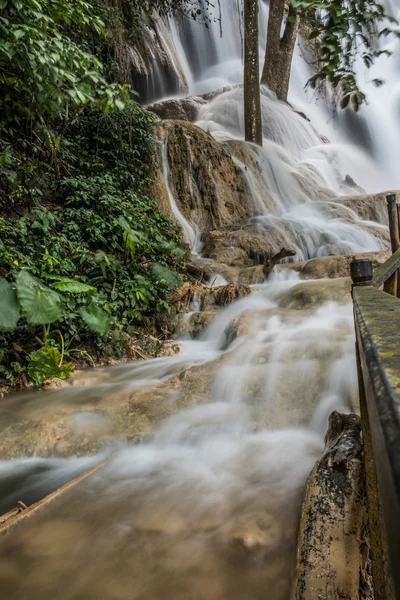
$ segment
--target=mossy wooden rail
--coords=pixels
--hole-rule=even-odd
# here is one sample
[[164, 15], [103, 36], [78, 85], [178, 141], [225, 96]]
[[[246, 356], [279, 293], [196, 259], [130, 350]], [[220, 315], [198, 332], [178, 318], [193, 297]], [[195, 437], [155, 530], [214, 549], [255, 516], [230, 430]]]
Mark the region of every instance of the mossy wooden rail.
[[[372, 573], [376, 600], [400, 600], [400, 301], [398, 297], [398, 271], [400, 267], [398, 212], [395, 195], [389, 195], [388, 202], [390, 229], [393, 255], [373, 273], [371, 261], [353, 261], [351, 268], [353, 283], [352, 298], [353, 296], [361, 416], [364, 442], [364, 456], [371, 543]], [[379, 289], [383, 284], [385, 292]]]

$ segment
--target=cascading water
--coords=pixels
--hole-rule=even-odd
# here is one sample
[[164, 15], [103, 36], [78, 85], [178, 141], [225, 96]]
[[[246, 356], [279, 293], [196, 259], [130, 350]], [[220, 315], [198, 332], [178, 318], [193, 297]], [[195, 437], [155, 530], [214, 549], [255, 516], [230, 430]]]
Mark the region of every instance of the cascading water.
[[[33, 400], [30, 395], [17, 406], [13, 399], [3, 401], [0, 414], [8, 428], [22, 419], [32, 423], [47, 412], [50, 423], [54, 415], [69, 414], [68, 427], [75, 432], [79, 414], [111, 414], [117, 388], [117, 404], [133, 402], [131, 394], [147, 388], [156, 395], [178, 373], [184, 387], [199, 367], [208, 379], [209, 394], [202, 399], [200, 385], [191, 391], [185, 408], [162, 422], [149, 439], [138, 446], [118, 451], [97, 473], [62, 496], [36, 518], [5, 538], [0, 547], [8, 568], [0, 568], [0, 588], [11, 600], [27, 593], [32, 600], [53, 598], [57, 589], [69, 590], [65, 597], [76, 599], [107, 598], [144, 600], [150, 598], [217, 600], [228, 595], [236, 600], [265, 598], [266, 589], [271, 600], [287, 600], [290, 589], [300, 505], [305, 480], [322, 449], [328, 414], [334, 407], [348, 411], [355, 384], [351, 306], [330, 303], [314, 311], [286, 311], [278, 307], [300, 280], [291, 270], [254, 290], [253, 294], [222, 311], [199, 341], [186, 341], [181, 355], [100, 371], [101, 385], [67, 388]], [[34, 497], [58, 485], [67, 469], [81, 470], [83, 463], [50, 459], [22, 459], [0, 463], [3, 489], [7, 487], [12, 468], [16, 482], [2, 504], [9, 507], [26, 492]], [[227, 338], [232, 321], [241, 321], [247, 332], [229, 344]], [[171, 402], [175, 385], [166, 389], [161, 408]], [[88, 466], [103, 459], [105, 454], [86, 459]]]
[[[3, 509], [10, 509], [17, 500], [34, 501], [113, 452], [109, 462], [96, 473], [1, 541], [0, 589], [7, 598], [53, 599], [56, 595], [69, 600], [126, 599], [220, 600], [226, 597], [243, 600], [288, 600], [293, 570], [297, 527], [304, 483], [316, 459], [320, 456], [329, 413], [333, 410], [349, 411], [356, 386], [352, 310], [343, 290], [343, 303], [328, 302], [316, 308], [296, 306], [298, 286], [332, 286], [332, 281], [300, 281], [299, 274], [289, 270], [274, 275], [263, 285], [255, 286], [250, 295], [219, 311], [199, 339], [183, 339], [180, 355], [95, 371], [96, 385], [72, 385], [55, 392], [4, 399], [0, 405], [0, 448], [2, 456], [38, 454], [34, 457], [0, 461], [0, 485]], [[347, 173], [368, 191], [396, 184], [392, 162], [383, 160], [374, 124], [370, 125], [370, 151], [346, 142], [341, 122], [333, 129], [326, 108], [308, 103], [303, 91], [307, 68], [297, 48], [289, 100], [311, 117], [316, 128], [263, 90], [264, 148], [249, 147], [251, 167], [234, 158], [254, 197], [254, 224], [263, 232], [278, 231], [300, 260], [318, 255], [381, 249], [385, 227], [360, 220], [350, 208], [335, 202], [338, 196], [351, 193], [346, 183]], [[171, 24], [172, 37], [192, 93], [201, 93], [242, 81], [240, 13], [237, 0], [221, 0], [221, 22], [213, 23], [208, 30], [193, 22]], [[243, 137], [242, 92], [239, 88], [226, 91], [200, 109], [199, 124], [226, 146]], [[171, 190], [167, 142], [163, 143], [164, 176], [171, 207], [193, 252], [199, 250], [197, 229], [179, 210]], [[263, 1], [260, 13], [261, 31], [260, 54], [264, 48], [268, 6]], [[45, 458], [51, 452], [61, 455], [103, 450], [88, 458]], [[376, 96], [361, 114], [366, 121], [376, 118]], [[147, 434], [137, 446], [130, 445], [138, 432]], [[324, 144], [318, 134], [328, 135], [334, 143]]]
[[[312, 117], [312, 124], [291, 109], [289, 105], [279, 102], [266, 88], [262, 90], [262, 107], [264, 143], [262, 149], [254, 147], [254, 163], [246, 167], [254, 172], [247, 175], [250, 189], [255, 189], [251, 178], [258, 177], [260, 195], [273, 200], [262, 212], [268, 217], [263, 221], [268, 223], [271, 213], [275, 216], [274, 225], [290, 231], [291, 244], [297, 251], [297, 260], [333, 253], [360, 252], [382, 248], [382, 229], [363, 223], [354, 215], [338, 216], [334, 205], [314, 205], [304, 208], [304, 204], [317, 201], [333, 201], [342, 196], [359, 194], [354, 181], [368, 192], [377, 191], [396, 186], [397, 173], [391, 162], [384, 159], [379, 119], [374, 108], [378, 92], [366, 81], [366, 89], [372, 105], [363, 107], [359, 115], [345, 113], [348, 117], [332, 118], [332, 111], [319, 102], [308, 100], [303, 86], [312, 74], [297, 45], [293, 64], [289, 100], [296, 109]], [[180, 52], [192, 94], [197, 94], [241, 83], [243, 79], [241, 24], [240, 4], [233, 0], [220, 0], [221, 19], [211, 23], [207, 30], [203, 24], [188, 20], [172, 26], [173, 39]], [[200, 108], [197, 124], [226, 145], [236, 163], [235, 149], [230, 150], [229, 140], [244, 139], [243, 91], [241, 87], [222, 92]], [[265, 47], [268, 5], [260, 2], [260, 58], [262, 63]], [[390, 144], [392, 157], [396, 155], [396, 136], [384, 136], [386, 146]], [[378, 64], [386, 59], [388, 75], [396, 63], [394, 58], [381, 57]], [[389, 40], [388, 45], [396, 54], [399, 42]], [[397, 128], [399, 120], [392, 107], [390, 113]], [[330, 139], [329, 143], [321, 138], [322, 133]]]

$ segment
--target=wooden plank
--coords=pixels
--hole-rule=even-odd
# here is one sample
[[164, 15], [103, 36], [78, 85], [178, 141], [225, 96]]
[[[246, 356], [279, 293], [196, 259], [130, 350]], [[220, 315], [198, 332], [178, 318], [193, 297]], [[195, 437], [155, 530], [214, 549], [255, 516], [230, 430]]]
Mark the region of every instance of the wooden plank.
[[[400, 358], [398, 334], [400, 330], [400, 303], [397, 298], [369, 286], [365, 287], [354, 287], [353, 292], [354, 310], [357, 340], [360, 356], [361, 370], [371, 434], [379, 494], [382, 503], [385, 538], [387, 545], [385, 550], [386, 578], [389, 587], [385, 598], [400, 598], [400, 571], [398, 567], [400, 552]], [[390, 588], [390, 578], [393, 577], [394, 593]]]
[[374, 271], [374, 276], [371, 285], [377, 288], [381, 287], [385, 282], [388, 279], [400, 268], [400, 247], [387, 261], [380, 266]]

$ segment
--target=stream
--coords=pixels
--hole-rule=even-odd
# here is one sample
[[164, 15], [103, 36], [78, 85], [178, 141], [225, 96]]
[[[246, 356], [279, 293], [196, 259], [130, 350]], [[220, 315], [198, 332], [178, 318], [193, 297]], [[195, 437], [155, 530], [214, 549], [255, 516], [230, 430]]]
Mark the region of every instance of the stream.
[[[76, 448], [90, 433], [103, 443], [101, 453], [90, 457], [58, 458], [24, 458], [0, 462], [1, 508], [8, 510], [20, 500], [30, 504], [108, 456], [108, 461], [101, 469], [69, 491], [1, 543], [0, 588], [8, 598], [52, 598], [62, 590], [62, 598], [172, 598], [176, 599], [263, 598], [267, 589], [272, 600], [288, 598], [293, 566], [298, 518], [305, 480], [322, 451], [328, 415], [335, 409], [348, 412], [356, 388], [351, 304], [329, 302], [314, 310], [281, 309], [279, 304], [299, 282], [298, 275], [289, 271], [256, 288], [251, 295], [223, 309], [198, 341], [182, 340], [183, 350], [179, 356], [97, 370], [91, 374], [100, 382], [93, 385], [73, 385], [54, 392], [3, 399], [0, 411], [10, 445], [10, 428], [21, 423], [57, 423], [63, 414]], [[146, 388], [157, 407], [151, 416], [159, 425], [136, 446], [111, 439], [114, 431], [129, 433], [130, 423], [119, 424], [114, 411], [124, 403], [141, 404]], [[241, 319], [244, 333], [227, 345], [226, 332], [231, 319]], [[163, 419], [165, 409], [171, 415]]]
[[[296, 536], [305, 482], [323, 449], [329, 413], [355, 411], [357, 392], [353, 320], [349, 281], [344, 278], [302, 281], [294, 269], [275, 271], [265, 283], [252, 285], [252, 294], [216, 311], [215, 317], [196, 340], [183, 335], [179, 355], [86, 371], [60, 390], [16, 394], [0, 401], [0, 515], [14, 508], [17, 502], [34, 503], [99, 463], [104, 465], [0, 541], [0, 590], [6, 600], [48, 600], [59, 597], [65, 600], [189, 600], [289, 600], [295, 560]], [[352, 123], [332, 122], [328, 107], [307, 98], [303, 88], [310, 70], [297, 47], [289, 100], [312, 119], [312, 124], [262, 90], [264, 147], [250, 147], [254, 167], [247, 169], [233, 151], [236, 168], [242, 169], [255, 201], [253, 220], [266, 236], [272, 228], [290, 240], [298, 261], [322, 256], [381, 250], [385, 245], [386, 226], [362, 219], [350, 208], [336, 202], [338, 197], [358, 193], [344, 184], [348, 174], [369, 192], [399, 185], [396, 167], [382, 155], [376, 107], [381, 91], [371, 96], [371, 102]], [[206, 30], [195, 23], [169, 22], [169, 31], [194, 95], [242, 81], [240, 26], [236, 0], [221, 0], [223, 32], [215, 22]], [[242, 89], [230, 88], [201, 108], [197, 124], [222, 144], [243, 139]], [[194, 255], [201, 253], [200, 229], [183, 213], [173, 195], [166, 139], [163, 143], [163, 174], [171, 208]], [[394, 123], [385, 143], [394, 145], [400, 122], [394, 108], [399, 86], [384, 99]], [[262, 1], [260, 15], [260, 54], [264, 52], [268, 6]], [[304, 295], [321, 297], [321, 301], [303, 302], [296, 292], [300, 283], [308, 287]], [[368, 131], [368, 146], [348, 131]], [[386, 74], [395, 77], [398, 52]], [[331, 137], [331, 144], [322, 143], [319, 133]]]

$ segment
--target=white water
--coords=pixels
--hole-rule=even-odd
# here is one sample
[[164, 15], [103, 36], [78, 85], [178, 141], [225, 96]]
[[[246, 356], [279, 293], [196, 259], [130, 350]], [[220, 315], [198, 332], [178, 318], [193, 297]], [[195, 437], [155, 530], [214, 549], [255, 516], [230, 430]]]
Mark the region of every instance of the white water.
[[[353, 323], [350, 304], [327, 303], [315, 310], [299, 311], [280, 308], [281, 300], [299, 281], [299, 275], [289, 271], [254, 289], [252, 294], [221, 311], [198, 341], [184, 340], [181, 355], [101, 370], [105, 381], [93, 386], [75, 386], [15, 405], [3, 400], [4, 436], [11, 421], [29, 426], [43, 415], [51, 421], [71, 410], [75, 414], [65, 427], [73, 429], [79, 447], [88, 431], [77, 426], [79, 415], [96, 419], [95, 409], [111, 410], [114, 395], [122, 394], [121, 407], [130, 402], [126, 397], [149, 386], [163, 384], [182, 375], [182, 390], [192, 369], [208, 366], [211, 391], [205, 399], [198, 388], [193, 389], [189, 404], [179, 404], [184, 395], [180, 387], [165, 390], [165, 407], [176, 398], [177, 413], [162, 421], [151, 437], [135, 447], [127, 446], [74, 497], [50, 514], [50, 533], [22, 527], [14, 547], [6, 547], [7, 565], [0, 573], [0, 588], [10, 599], [23, 597], [118, 600], [129, 596], [135, 600], [171, 598], [175, 600], [219, 600], [224, 597], [240, 600], [288, 600], [300, 504], [306, 478], [322, 451], [328, 416], [333, 409], [348, 411], [356, 388]], [[379, 140], [379, 130], [387, 132], [394, 113], [388, 110], [378, 118], [377, 103], [391, 104], [380, 90], [363, 112], [371, 134], [372, 152], [347, 141], [341, 124], [332, 123], [327, 109], [308, 102], [302, 88], [306, 79], [306, 65], [297, 52], [289, 99], [313, 118], [313, 125], [335, 143], [323, 145], [312, 125], [263, 92], [265, 148], [254, 149], [254, 168], [246, 174], [258, 214], [253, 218], [262, 231], [279, 230], [296, 249], [298, 259], [316, 255], [378, 249], [382, 232], [377, 224], [361, 222], [351, 210], [333, 203], [334, 196], [348, 192], [342, 182], [348, 173], [369, 191], [399, 185], [396, 166], [382, 154], [385, 140]], [[187, 23], [184, 31], [172, 25], [177, 50], [193, 94], [242, 81], [241, 44], [236, 0], [221, 0], [223, 15], [223, 38], [216, 23], [207, 31], [196, 23]], [[16, 500], [35, 499], [104, 457], [103, 453], [92, 458], [67, 459], [29, 458], [0, 463], [3, 506], [10, 507]], [[241, 90], [230, 90], [203, 108], [200, 123], [218, 139], [243, 138]], [[193, 251], [199, 251], [199, 231], [179, 211], [171, 190], [166, 141], [163, 147], [164, 175], [172, 208]], [[263, 53], [267, 7], [263, 3], [261, 47]], [[397, 120], [386, 137], [386, 144], [395, 144]], [[239, 321], [239, 335], [233, 340], [232, 330]], [[68, 533], [60, 528], [64, 518]]]

